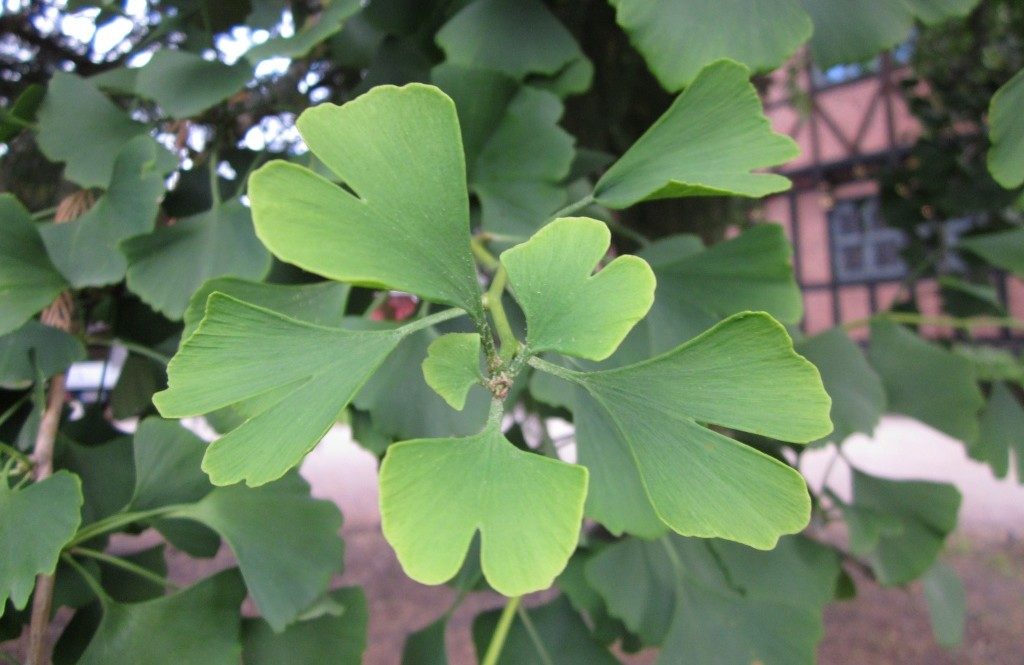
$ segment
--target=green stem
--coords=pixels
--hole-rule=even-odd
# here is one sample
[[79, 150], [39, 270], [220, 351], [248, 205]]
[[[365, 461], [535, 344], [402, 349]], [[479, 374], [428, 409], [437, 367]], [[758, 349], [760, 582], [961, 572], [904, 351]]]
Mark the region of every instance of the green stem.
[[470, 245], [474, 257], [481, 266], [486, 270], [490, 272], [496, 271], [499, 266], [499, 260], [486, 248], [485, 243], [490, 236], [480, 235], [476, 235], [471, 238]]
[[594, 203], [593, 193], [583, 198], [562, 208], [553, 214], [548, 221], [562, 217], [569, 216], [585, 208]]
[[625, 225], [619, 220], [613, 218], [604, 221], [611, 231], [634, 242], [643, 247], [651, 244], [651, 240], [637, 231]]
[[208, 169], [213, 207], [218, 207], [221, 203], [221, 196], [219, 186], [219, 179], [218, 175], [219, 159], [217, 148], [211, 148], [208, 160]]
[[370, 304], [364, 313], [364, 318], [370, 319], [375, 311], [388, 302], [389, 296], [389, 291], [378, 291], [373, 297]]
[[111, 347], [115, 345], [120, 345], [130, 352], [147, 358], [166, 366], [170, 361], [169, 357], [147, 347], [120, 339], [109, 339], [89, 336], [85, 338], [85, 342], [89, 345]]
[[501, 614], [497, 625], [481, 665], [495, 665], [500, 657], [502, 651], [514, 616], [521, 600], [521, 597], [515, 597], [508, 600]]
[[495, 325], [495, 329], [500, 343], [499, 356], [504, 362], [512, 359], [518, 349], [519, 344], [512, 330], [503, 305], [502, 298], [507, 281], [507, 273], [503, 265], [499, 267], [486, 294], [485, 305], [490, 311]]
[[554, 364], [544, 360], [537, 356], [531, 356], [527, 362], [533, 367], [540, 370], [573, 382], [578, 382], [580, 373]]
[[6, 443], [0, 442], [0, 452], [5, 453], [12, 458], [18, 461], [27, 469], [31, 469], [33, 465], [32, 461], [29, 456]]
[[78, 573], [102, 603], [105, 603], [107, 596], [99, 583], [88, 571], [71, 556], [67, 552], [61, 553], [61, 559]]
[[6, 122], [19, 126], [20, 128], [27, 129], [34, 131], [38, 131], [38, 125], [15, 115], [5, 110], [0, 109], [0, 119]]
[[452, 308], [415, 320], [397, 329], [404, 335], [410, 334], [448, 320], [456, 318], [465, 314], [464, 310], [457, 308]]
[[985, 327], [1002, 327], [1016, 329], [1024, 329], [1024, 321], [1009, 317], [979, 316], [975, 317], [931, 316], [907, 312], [894, 312], [888, 311], [844, 323], [840, 326], [844, 331], [848, 331], [867, 326], [878, 320], [887, 320], [897, 323], [903, 323], [913, 325], [926, 325], [970, 330], [974, 328]]
[[519, 605], [517, 608], [517, 614], [522, 622], [542, 664], [544, 665], [555, 665], [553, 661], [533, 623], [527, 612], [523, 606]]
[[13, 404], [2, 414], [0, 414], [0, 426], [4, 423], [17, 412], [25, 402], [31, 398], [31, 393], [29, 392], [24, 395]]
[[179, 587], [165, 578], [143, 567], [119, 557], [96, 550], [80, 547], [70, 549], [71, 554], [92, 558], [122, 569], [145, 579], [162, 588], [169, 588], [176, 591]]
[[54, 207], [46, 208], [32, 213], [30, 217], [34, 220], [38, 220], [53, 217], [57, 211], [57, 207], [55, 205]]
[[150, 519], [171, 513], [180, 510], [182, 506], [174, 505], [148, 510], [115, 514], [82, 527], [72, 540], [68, 543], [68, 547], [73, 547], [113, 530], [136, 522]]

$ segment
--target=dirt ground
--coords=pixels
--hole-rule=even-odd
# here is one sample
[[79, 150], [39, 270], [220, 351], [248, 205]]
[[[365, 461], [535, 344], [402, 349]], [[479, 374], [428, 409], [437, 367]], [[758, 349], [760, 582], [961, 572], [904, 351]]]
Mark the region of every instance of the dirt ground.
[[[883, 589], [863, 578], [859, 579], [857, 599], [834, 603], [826, 610], [824, 639], [819, 648], [819, 664], [833, 665], [1024, 665], [1024, 542], [995, 533], [970, 536], [959, 534], [953, 538], [946, 560], [959, 572], [968, 596], [968, 615], [964, 645], [954, 650], [943, 649], [933, 642], [924, 597], [918, 584], [907, 589]], [[405, 635], [430, 623], [446, 609], [455, 595], [448, 589], [424, 587], [405, 578], [393, 554], [377, 530], [362, 526], [346, 530], [347, 568], [342, 581], [364, 586], [370, 600], [370, 645], [363, 663], [367, 665], [393, 665], [398, 664]], [[468, 598], [453, 617], [446, 637], [452, 664], [469, 665], [476, 662], [468, 631], [474, 615], [483, 609], [502, 605], [502, 599], [481, 594]], [[653, 663], [655, 654], [643, 654], [629, 659], [630, 664]]]

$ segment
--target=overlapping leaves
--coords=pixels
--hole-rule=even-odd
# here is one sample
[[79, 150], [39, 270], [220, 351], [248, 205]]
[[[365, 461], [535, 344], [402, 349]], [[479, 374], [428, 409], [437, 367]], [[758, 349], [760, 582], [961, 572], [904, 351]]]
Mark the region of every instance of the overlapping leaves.
[[620, 467], [602, 461], [593, 471], [588, 513], [616, 532], [628, 531], [652, 535], [651, 510], [643, 507], [645, 498], [661, 523], [684, 535], [726, 538], [768, 550], [782, 534], [798, 532], [808, 522], [810, 506], [802, 476], [789, 466], [698, 423], [710, 423], [794, 442], [810, 442], [831, 432], [830, 401], [815, 367], [793, 352], [792, 343], [782, 327], [765, 314], [744, 313], [731, 317], [702, 335], [661, 356], [626, 367], [590, 373], [543, 365], [539, 366], [579, 386], [587, 394], [577, 393], [577, 399], [592, 400], [585, 408], [600, 418], [602, 434], [591, 438], [585, 428], [578, 431], [581, 463], [590, 467], [589, 459], [618, 460]]

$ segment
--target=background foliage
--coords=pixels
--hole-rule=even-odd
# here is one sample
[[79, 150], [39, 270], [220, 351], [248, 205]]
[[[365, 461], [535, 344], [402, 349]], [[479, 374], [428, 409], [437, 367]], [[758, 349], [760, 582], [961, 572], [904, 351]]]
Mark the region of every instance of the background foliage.
[[[660, 647], [663, 662], [813, 662], [825, 604], [857, 593], [848, 569], [860, 568], [884, 586], [924, 579], [938, 641], [955, 645], [963, 633], [963, 591], [940, 554], [956, 522], [961, 495], [949, 484], [881, 479], [855, 469], [852, 499], [807, 486], [796, 470], [806, 446], [837, 445], [854, 432], [871, 433], [885, 411], [912, 416], [959, 439], [1001, 477], [1021, 467], [1021, 365], [1013, 353], [976, 346], [968, 333], [982, 325], [1024, 326], [1007, 317], [992, 285], [993, 269], [1024, 274], [1022, 79], [1024, 16], [1015, 2], [888, 0], [683, 1], [397, 0], [182, 0], [106, 2], [6, 2], [0, 16], [0, 458], [0, 640], [26, 633], [28, 662], [46, 661], [46, 626], [60, 607], [74, 612], [54, 647], [54, 662], [358, 662], [366, 641], [367, 608], [361, 589], [330, 589], [344, 562], [338, 509], [312, 497], [294, 467], [340, 417], [382, 462], [383, 531], [412, 579], [468, 591], [490, 587], [513, 598], [502, 612], [481, 614], [472, 629], [484, 662], [616, 662], [612, 651]], [[864, 60], [916, 34], [909, 93], [925, 132], [900, 166], [884, 176], [886, 219], [910, 230], [908, 295], [915, 279], [940, 279], [945, 315], [920, 316], [911, 297], [857, 325], [871, 329], [866, 352], [842, 328], [802, 337], [802, 301], [780, 226], [749, 223], [749, 201], [788, 188], [786, 178], [762, 172], [795, 157], [796, 145], [769, 130], [758, 96], [772, 72], [805, 46], [819, 66]], [[105, 552], [112, 534], [150, 528], [196, 559], [212, 557], [225, 542], [238, 565], [180, 590], [168, 581], [163, 544], [125, 558]], [[70, 363], [89, 357], [107, 360], [118, 347], [129, 351], [116, 386], [71, 410], [62, 387]], [[405, 663], [443, 662], [448, 612], [406, 642]], [[546, 427], [553, 416], [574, 422], [579, 463], [565, 464]], [[931, 322], [966, 331], [951, 344], [921, 337], [916, 327]], [[200, 415], [222, 436], [208, 445], [178, 421]], [[950, 240], [944, 221], [970, 214], [977, 220], [965, 238]], [[518, 596], [555, 585], [553, 600], [524, 610]], [[833, 522], [845, 523], [846, 538], [825, 535]], [[247, 594], [259, 616], [239, 613]]]

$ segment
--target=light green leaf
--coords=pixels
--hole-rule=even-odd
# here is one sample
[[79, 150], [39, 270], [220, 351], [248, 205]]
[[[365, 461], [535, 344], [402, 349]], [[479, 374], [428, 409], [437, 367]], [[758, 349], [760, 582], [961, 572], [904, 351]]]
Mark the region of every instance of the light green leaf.
[[482, 317], [479, 288], [471, 252], [464, 158], [454, 103], [436, 88], [413, 83], [405, 87], [381, 86], [340, 107], [328, 103], [306, 110], [296, 124], [309, 149], [352, 190], [355, 195], [302, 167], [277, 160], [253, 173], [249, 189], [257, 235], [274, 254], [286, 261], [329, 278], [364, 285], [401, 290], [464, 309], [477, 318]]
[[145, 663], [149, 665], [179, 665], [183, 663], [202, 663], [206, 665], [237, 665], [241, 656], [241, 645], [238, 638], [240, 626], [240, 607], [246, 593], [235, 569], [231, 569], [205, 579], [195, 585], [169, 596], [139, 603], [122, 604], [107, 600], [103, 605], [103, 617], [97, 630], [80, 660], [80, 665], [109, 665], [113, 663]]
[[[447, 62], [461, 66], [501, 72], [521, 81], [533, 74], [556, 80], [555, 84], [566, 94], [583, 92], [590, 86], [592, 67], [573, 36], [540, 0], [477, 0], [469, 3], [446, 23], [436, 34], [436, 42], [445, 53]], [[530, 48], [522, 48], [527, 42]]]
[[209, 297], [205, 318], [168, 366], [169, 389], [156, 394], [153, 401], [163, 416], [171, 418], [199, 415], [247, 402], [246, 421], [209, 446], [202, 465], [214, 484], [229, 485], [244, 479], [251, 487], [277, 479], [300, 461], [333, 426], [342, 410], [404, 336], [412, 331], [410, 327], [374, 332], [356, 332], [304, 323], [216, 292]]
[[956, 572], [950, 567], [939, 560], [922, 577], [923, 587], [933, 633], [938, 643], [943, 646], [949, 648], [960, 645], [963, 641], [966, 610], [966, 596], [964, 588]]
[[892, 528], [880, 529], [876, 547], [867, 555], [878, 582], [884, 585], [900, 585], [916, 579], [932, 566], [942, 547], [946, 536], [955, 528], [961, 499], [959, 491], [952, 485], [932, 482], [891, 480], [874, 477], [855, 470], [853, 477], [853, 506], [898, 519], [903, 528], [896, 533]]
[[[544, 650], [544, 656], [540, 655], [533, 637], [520, 616], [514, 618], [496, 665], [534, 665], [540, 663], [551, 663], [559, 665], [614, 665], [619, 662], [611, 653], [594, 640], [587, 625], [565, 596], [560, 596], [544, 605], [526, 610], [531, 623], [531, 628]], [[482, 659], [494, 634], [499, 619], [500, 609], [479, 614], [473, 622], [472, 632], [478, 658]]]
[[929, 25], [952, 17], [965, 16], [979, 0], [800, 0], [814, 22], [814, 32], [810, 44], [813, 58], [818, 67], [827, 68], [837, 64], [862, 62], [881, 52], [894, 46], [908, 37], [916, 18]]
[[959, 246], [966, 249], [987, 261], [996, 267], [1011, 271], [1018, 275], [1024, 276], [1024, 228], [1003, 231], [968, 237], [959, 242]]
[[13, 194], [0, 194], [0, 335], [13, 331], [36, 313], [50, 304], [68, 285], [50, 261], [38, 231], [29, 214]]
[[255, 489], [237, 485], [215, 489], [198, 502], [171, 513], [171, 517], [181, 517], [198, 521], [218, 532], [230, 546], [237, 560], [247, 587], [263, 617], [277, 633], [296, 620], [315, 600], [326, 592], [333, 574], [340, 572], [343, 564], [343, 543], [338, 533], [341, 526], [341, 514], [332, 502], [311, 499], [308, 484], [296, 474], [290, 474], [277, 482]]
[[419, 439], [390, 445], [380, 471], [382, 529], [408, 576], [424, 584], [441, 584], [454, 576], [460, 568], [476, 530], [481, 531], [481, 563], [485, 577], [494, 589], [511, 597], [547, 588], [564, 567], [576, 545], [587, 487], [587, 469], [516, 449], [500, 432], [500, 417], [492, 417], [482, 433], [462, 439]]
[[[980, 435], [975, 443], [968, 448], [969, 455], [974, 459], [987, 463], [998, 478], [1005, 478], [1009, 469], [1009, 450], [1014, 449], [1019, 469], [1024, 469], [1024, 410], [1009, 387], [1004, 382], [995, 382], [987, 403], [981, 415]], [[1024, 483], [1024, 473], [1018, 473], [1018, 479]]]
[[159, 168], [155, 145], [146, 137], [138, 137], [127, 142], [117, 156], [108, 190], [89, 211], [71, 222], [44, 225], [40, 229], [46, 247], [57, 268], [75, 288], [105, 285], [120, 281], [125, 275], [127, 261], [118, 248], [119, 242], [131, 236], [147, 233], [153, 229], [160, 199], [164, 192], [163, 171]]
[[154, 53], [151, 59], [140, 69], [112, 70], [92, 79], [98, 85], [155, 101], [166, 114], [173, 118], [187, 118], [197, 115], [240, 91], [252, 76], [252, 66], [242, 60], [231, 66], [216, 60], [207, 60], [197, 54], [178, 49], [162, 48]]
[[22, 389], [31, 385], [41, 376], [47, 378], [62, 373], [74, 362], [85, 358], [85, 349], [80, 341], [62, 330], [42, 324], [35, 320], [30, 320], [13, 332], [0, 337], [0, 387], [7, 389]]
[[788, 189], [792, 183], [778, 174], [750, 173], [754, 169], [779, 165], [797, 156], [799, 151], [793, 139], [772, 131], [746, 68], [732, 61], [723, 60], [705, 67], [673, 104], [599, 180], [593, 193], [597, 202], [611, 208], [625, 208], [644, 200], [690, 196], [727, 195], [760, 197]]
[[341, 327], [350, 289], [347, 285], [334, 282], [324, 282], [295, 285], [269, 284], [244, 280], [232, 277], [219, 277], [207, 281], [193, 294], [183, 316], [185, 327], [182, 333], [182, 339], [186, 339], [195, 331], [204, 315], [207, 301], [210, 295], [215, 292], [226, 294], [244, 302], [262, 307], [301, 321], [328, 327]]
[[753, 71], [768, 71], [780, 65], [811, 37], [812, 22], [796, 0], [609, 0], [616, 9], [616, 20], [629, 35], [632, 43], [643, 55], [652, 71], [666, 90], [677, 91], [691, 83], [703, 67], [719, 59], [728, 58], [744, 64]]
[[73, 74], [56, 72], [50, 81], [46, 96], [38, 113], [38, 130], [37, 139], [40, 149], [50, 160], [65, 163], [64, 177], [84, 187], [103, 187], [124, 177], [116, 169], [115, 162], [124, 145], [136, 136], [145, 135], [138, 143], [146, 146], [151, 158], [159, 162], [161, 172], [167, 172], [176, 165], [174, 158], [147, 135], [149, 128], [130, 119], [127, 114], [115, 105], [89, 81]]
[[[397, 440], [471, 435], [479, 432], [481, 422], [485, 421], [490, 401], [490, 393], [482, 387], [471, 386], [463, 409], [457, 412], [427, 384], [421, 365], [433, 341], [440, 336], [433, 328], [407, 336], [380, 366], [353, 400], [353, 405], [369, 414], [372, 425], [371, 431], [378, 435]], [[407, 408], [411, 404], [417, 405], [415, 409]]]
[[889, 321], [881, 320], [871, 324], [871, 342], [868, 355], [870, 362], [883, 381], [891, 410], [920, 420], [968, 444], [974, 443], [978, 435], [978, 414], [984, 403], [984, 399], [976, 384], [971, 365], [969, 361], [922, 339], [905, 328]]
[[340, 615], [329, 613], [303, 620], [291, 625], [281, 633], [277, 633], [264, 621], [253, 619], [243, 619], [243, 655], [242, 662], [246, 665], [311, 665], [316, 664], [347, 665], [360, 665], [367, 641], [368, 614], [366, 598], [361, 588], [349, 587], [330, 592], [328, 597], [341, 607]]
[[[809, 519], [810, 504], [803, 478], [790, 466], [699, 424], [704, 422], [789, 441], [808, 442], [826, 435], [833, 428], [829, 419], [830, 400], [813, 365], [795, 353], [785, 329], [764, 313], [745, 313], [731, 317], [700, 336], [663, 355], [622, 368], [592, 372], [578, 372], [534, 361], [536, 366], [582, 386], [607, 413], [621, 454], [632, 457], [651, 505], [665, 525], [684, 535], [727, 538], [761, 549], [771, 549], [780, 535], [801, 530]], [[618, 493], [594, 482], [591, 493]], [[580, 448], [595, 444], [578, 435]]]
[[305, 26], [289, 37], [277, 37], [252, 47], [244, 56], [251, 64], [256, 64], [265, 59], [275, 57], [300, 58], [305, 56], [316, 46], [341, 30], [344, 21], [360, 10], [362, 5], [359, 0], [329, 0], [322, 11]]
[[553, 94], [528, 86], [520, 86], [512, 79], [498, 72], [463, 68], [446, 64], [432, 70], [432, 80], [452, 97], [458, 109], [467, 164], [470, 190], [477, 195], [481, 206], [481, 227], [493, 233], [522, 236], [530, 235], [556, 210], [566, 204], [566, 193], [562, 183], [569, 173], [574, 155], [574, 138], [557, 125], [564, 109], [560, 100]]
[[66, 471], [59, 471], [51, 477], [18, 490], [9, 488], [6, 479], [0, 480], [0, 615], [2, 617], [8, 598], [15, 609], [24, 608], [35, 585], [35, 577], [40, 574], [51, 574], [55, 571], [61, 550], [75, 534], [80, 524], [80, 508], [83, 502], [80, 482], [76, 476]]
[[269, 271], [271, 261], [269, 254], [255, 236], [249, 210], [237, 198], [201, 214], [181, 220], [171, 226], [161, 228], [150, 234], [127, 239], [119, 245], [128, 260], [127, 286], [155, 310], [173, 319], [181, 318], [194, 291], [210, 278], [225, 276], [260, 279]]
[[988, 153], [988, 168], [998, 183], [1009, 189], [1019, 187], [1024, 181], [1024, 120], [1020, 111], [1024, 104], [1024, 70], [1021, 70], [995, 93], [990, 103], [988, 119], [992, 146]]
[[632, 256], [619, 256], [593, 275], [594, 266], [603, 259], [610, 245], [610, 233], [603, 223], [589, 218], [563, 218], [550, 223], [535, 234], [530, 240], [502, 253], [501, 261], [507, 270], [513, 292], [527, 318], [527, 348], [534, 353], [553, 351], [593, 360], [601, 360], [611, 355], [635, 324], [644, 317], [654, 301], [655, 278], [645, 260]]
[[202, 440], [176, 422], [150, 417], [141, 422], [134, 436], [133, 451], [135, 470], [135, 485], [130, 505], [131, 510], [142, 511], [160, 507], [199, 501], [213, 489], [200, 466], [206, 446]]
[[427, 355], [422, 364], [423, 375], [428, 385], [454, 409], [460, 410], [464, 408], [467, 396], [472, 386], [481, 382], [483, 377], [480, 367], [480, 359], [481, 341], [478, 333], [450, 333], [437, 338], [429, 346]]
[[831, 419], [836, 427], [828, 439], [840, 443], [856, 431], [871, 435], [886, 409], [886, 394], [880, 378], [868, 363], [859, 347], [838, 327], [807, 339], [796, 344], [796, 350], [819, 368], [826, 390], [832, 398]]

